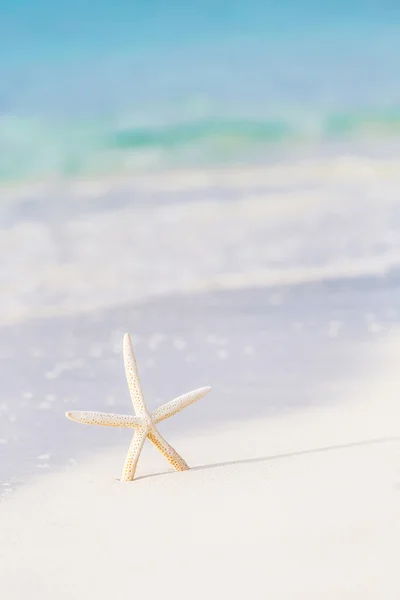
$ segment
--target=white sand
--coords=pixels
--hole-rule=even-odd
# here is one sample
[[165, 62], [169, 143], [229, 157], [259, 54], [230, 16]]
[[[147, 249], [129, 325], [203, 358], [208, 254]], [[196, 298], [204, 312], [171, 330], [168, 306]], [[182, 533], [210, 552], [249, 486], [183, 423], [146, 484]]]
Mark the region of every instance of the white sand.
[[187, 472], [142, 477], [165, 470], [163, 459], [146, 447], [139, 464], [138, 481], [124, 485], [113, 478], [119, 475], [126, 447], [120, 447], [60, 474], [52, 475], [19, 489], [1, 507], [0, 521], [1, 541], [1, 597], [13, 600], [67, 600], [155, 598], [160, 594], [170, 599], [237, 598], [299, 599], [310, 600], [398, 599], [400, 595], [398, 560], [400, 545], [400, 438], [399, 415], [400, 380], [398, 366], [400, 335], [394, 334], [375, 344], [363, 366], [364, 380], [338, 384], [332, 404], [284, 413], [273, 419], [244, 422], [197, 433], [193, 438], [170, 439], [192, 465], [207, 465]]

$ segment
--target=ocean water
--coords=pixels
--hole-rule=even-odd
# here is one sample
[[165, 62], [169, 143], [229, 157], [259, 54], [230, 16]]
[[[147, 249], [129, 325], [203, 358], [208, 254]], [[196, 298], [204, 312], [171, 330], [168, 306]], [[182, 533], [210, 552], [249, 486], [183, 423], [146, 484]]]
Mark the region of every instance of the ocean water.
[[96, 5], [78, 0], [54, 3], [49, 0], [0, 0], [0, 181], [29, 181], [135, 172], [160, 167], [259, 161], [283, 149], [318, 147], [326, 143], [398, 138], [400, 131], [400, 7], [394, 0], [360, 0], [320, 3], [315, 0], [249, 1], [206, 0], [182, 3], [175, 0], [100, 0]]

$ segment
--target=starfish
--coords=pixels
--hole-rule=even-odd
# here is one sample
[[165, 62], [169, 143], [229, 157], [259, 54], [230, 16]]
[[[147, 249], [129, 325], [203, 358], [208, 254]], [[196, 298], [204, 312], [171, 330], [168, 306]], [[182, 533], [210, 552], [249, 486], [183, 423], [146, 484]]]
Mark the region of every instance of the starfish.
[[172, 465], [175, 470], [180, 471], [188, 470], [189, 466], [177, 452], [161, 435], [156, 427], [159, 422], [172, 416], [184, 408], [206, 395], [212, 389], [208, 387], [203, 387], [180, 396], [161, 406], [151, 413], [147, 409], [144, 399], [140, 382], [136, 361], [130, 336], [125, 333], [123, 341], [123, 353], [126, 377], [135, 413], [133, 416], [99, 412], [83, 411], [70, 411], [65, 414], [69, 419], [85, 424], [129, 428], [133, 428], [135, 432], [127, 454], [120, 481], [127, 482], [133, 480], [141, 451], [147, 437]]

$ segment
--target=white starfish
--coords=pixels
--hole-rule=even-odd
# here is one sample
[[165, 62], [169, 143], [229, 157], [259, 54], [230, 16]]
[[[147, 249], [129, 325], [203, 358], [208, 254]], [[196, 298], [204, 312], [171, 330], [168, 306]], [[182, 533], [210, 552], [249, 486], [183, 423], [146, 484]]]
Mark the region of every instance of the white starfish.
[[84, 424], [132, 428], [136, 430], [129, 448], [120, 481], [133, 481], [141, 450], [147, 437], [166, 458], [177, 471], [189, 470], [189, 466], [177, 452], [164, 439], [156, 428], [156, 424], [163, 420], [172, 416], [184, 408], [206, 395], [212, 389], [208, 387], [203, 387], [178, 397], [160, 407], [151, 413], [147, 409], [143, 396], [136, 361], [130, 336], [125, 333], [123, 341], [123, 352], [126, 376], [135, 414], [134, 416], [99, 412], [77, 411], [70, 411], [65, 414], [70, 419]]

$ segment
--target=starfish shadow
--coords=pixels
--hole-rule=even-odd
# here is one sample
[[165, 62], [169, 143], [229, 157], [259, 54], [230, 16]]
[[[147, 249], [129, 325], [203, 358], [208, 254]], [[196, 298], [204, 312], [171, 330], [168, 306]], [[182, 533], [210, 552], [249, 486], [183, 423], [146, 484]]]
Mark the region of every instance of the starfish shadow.
[[[249, 464], [262, 462], [273, 461], [288, 458], [292, 458], [305, 455], [310, 455], [338, 450], [345, 449], [349, 449], [366, 446], [383, 444], [387, 443], [400, 441], [400, 436], [391, 436], [364, 440], [342, 444], [328, 446], [302, 450], [274, 455], [237, 460], [195, 466], [190, 468], [191, 471], [196, 471], [223, 467], [233, 465]], [[137, 477], [136, 481], [154, 477], [169, 475], [175, 473], [175, 471], [163, 471], [165, 472], [153, 473]]]

